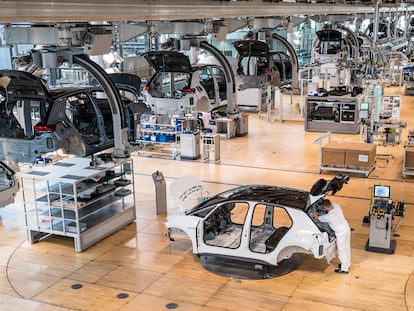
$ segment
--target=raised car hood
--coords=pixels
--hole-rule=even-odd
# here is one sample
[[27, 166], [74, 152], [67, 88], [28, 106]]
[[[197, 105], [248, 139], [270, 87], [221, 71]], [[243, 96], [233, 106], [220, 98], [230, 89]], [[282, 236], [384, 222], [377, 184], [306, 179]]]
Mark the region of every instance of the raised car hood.
[[115, 84], [119, 90], [123, 91], [127, 91], [133, 93], [136, 97], [140, 97], [141, 93], [140, 89], [141, 87], [141, 81], [140, 77], [137, 76], [132, 74], [126, 73], [110, 73], [109, 76]]
[[269, 49], [268, 45], [264, 42], [256, 40], [241, 40], [233, 43], [234, 48], [236, 49], [239, 55], [239, 57], [254, 56], [265, 56], [269, 55]]
[[158, 72], [177, 72], [192, 73], [192, 68], [190, 62], [187, 56], [179, 52], [171, 51], [158, 51], [154, 52], [148, 52], [143, 55], [150, 65]]
[[341, 190], [344, 184], [347, 184], [350, 178], [350, 176], [349, 175], [345, 175], [337, 174], [333, 179], [329, 181], [324, 179], [319, 179], [312, 187], [310, 191], [310, 195], [311, 203], [308, 207], [312, 205], [317, 200], [325, 195], [330, 191], [331, 191], [332, 195]]
[[7, 91], [7, 96], [9, 100], [30, 99], [45, 99], [49, 97], [49, 93], [48, 89], [46, 85], [41, 78], [35, 76], [30, 73], [22, 71], [14, 70], [0, 70], [0, 94], [6, 97], [5, 95]]
[[342, 33], [340, 31], [334, 30], [319, 30], [321, 31], [317, 31], [316, 34], [319, 40], [322, 41], [341, 41], [342, 37]]

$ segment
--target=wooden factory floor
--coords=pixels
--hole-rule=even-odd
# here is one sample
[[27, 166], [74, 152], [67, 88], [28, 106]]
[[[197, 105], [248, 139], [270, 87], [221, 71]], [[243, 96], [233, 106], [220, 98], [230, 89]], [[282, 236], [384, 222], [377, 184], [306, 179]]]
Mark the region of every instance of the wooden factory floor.
[[[136, 190], [137, 221], [81, 253], [75, 252], [72, 238], [52, 237], [35, 244], [26, 243], [23, 208], [20, 194], [15, 204], [0, 209], [0, 310], [101, 310], [166, 310], [169, 303], [177, 303], [177, 310], [235, 310], [239, 311], [268, 310], [394, 310], [414, 310], [414, 177], [401, 178], [403, 145], [379, 147], [377, 153], [389, 155], [377, 161], [377, 167], [367, 179], [360, 175], [353, 175], [348, 185], [332, 199], [341, 205], [352, 228], [352, 263], [349, 275], [339, 275], [333, 272], [338, 260], [329, 265], [324, 261], [306, 255], [299, 269], [278, 278], [259, 280], [242, 280], [215, 275], [204, 269], [186, 241], [168, 242], [164, 225], [165, 216], [156, 217], [154, 186], [150, 175], [158, 169], [166, 176], [167, 186], [178, 177], [189, 174], [199, 177], [212, 194], [241, 184], [267, 184], [285, 186], [309, 190], [316, 180], [324, 176], [318, 173], [318, 146], [312, 142], [323, 134], [303, 132], [303, 122], [269, 122], [252, 113], [249, 117], [249, 135], [221, 142], [221, 162], [217, 164], [198, 161], [178, 161], [133, 155]], [[362, 226], [362, 217], [367, 214], [371, 186], [377, 183], [391, 184], [392, 198], [406, 202], [407, 213], [398, 231], [396, 254], [390, 255], [366, 252], [364, 248], [370, 229]], [[408, 129], [414, 129], [414, 97], [404, 97], [401, 118], [409, 123], [403, 134], [404, 140]], [[359, 141], [359, 135], [345, 135], [333, 134], [333, 140]], [[174, 201], [169, 197], [168, 214], [179, 213]], [[83, 284], [82, 289], [71, 289], [72, 284]], [[130, 294], [126, 299], [116, 298], [121, 293]], [[386, 92], [398, 92], [398, 89], [387, 89]]]

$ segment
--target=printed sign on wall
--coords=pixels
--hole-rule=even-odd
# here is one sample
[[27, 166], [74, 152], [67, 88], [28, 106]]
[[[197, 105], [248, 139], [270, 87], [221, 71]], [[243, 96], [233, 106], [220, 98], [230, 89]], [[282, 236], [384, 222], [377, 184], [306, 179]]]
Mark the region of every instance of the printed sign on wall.
[[401, 96], [384, 96], [382, 105], [381, 114], [383, 117], [388, 118], [392, 120], [399, 120], [400, 116], [401, 106]]

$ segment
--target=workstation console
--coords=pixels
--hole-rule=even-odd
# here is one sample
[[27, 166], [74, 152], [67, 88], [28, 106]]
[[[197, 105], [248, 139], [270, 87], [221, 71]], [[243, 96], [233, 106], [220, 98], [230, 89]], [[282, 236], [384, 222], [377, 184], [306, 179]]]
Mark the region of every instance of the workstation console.
[[355, 97], [348, 95], [343, 96], [329, 96], [325, 97], [311, 96], [306, 97], [305, 122], [305, 131], [320, 131], [324, 132], [329, 131], [339, 133], [345, 133], [354, 134], [359, 132], [359, 110], [362, 99], [362, 95], [358, 95]]
[[[393, 254], [395, 251], [396, 245], [396, 241], [391, 238], [399, 235], [396, 232], [404, 216], [405, 211], [404, 202], [398, 201], [393, 201], [391, 198], [391, 186], [387, 185], [374, 185], [372, 192], [371, 202], [368, 215], [363, 218], [363, 225], [370, 225], [370, 234], [365, 249], [368, 251], [389, 254]], [[399, 217], [398, 221], [393, 227], [393, 221], [395, 217]]]

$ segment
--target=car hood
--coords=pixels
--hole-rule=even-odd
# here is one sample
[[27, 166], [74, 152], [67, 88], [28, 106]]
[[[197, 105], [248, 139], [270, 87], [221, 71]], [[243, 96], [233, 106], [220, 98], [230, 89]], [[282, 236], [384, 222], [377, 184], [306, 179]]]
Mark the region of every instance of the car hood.
[[343, 185], [348, 183], [351, 176], [347, 175], [343, 175], [339, 174], [334, 177], [334, 178], [330, 180], [320, 179], [317, 181], [315, 183], [312, 187], [310, 191], [310, 206], [324, 196], [329, 192], [333, 195], [342, 189]]
[[126, 73], [112, 73], [108, 75], [115, 84], [119, 90], [123, 91], [127, 91], [134, 94], [136, 97], [140, 97], [141, 93], [140, 88], [141, 90], [141, 81], [140, 77], [137, 76], [132, 74]]
[[317, 31], [316, 34], [319, 40], [322, 41], [341, 41], [342, 37], [342, 33], [340, 31], [334, 30], [319, 30], [321, 31]]
[[31, 99], [45, 99], [49, 97], [49, 91], [46, 85], [41, 78], [35, 76], [31, 73], [17, 70], [0, 70], [0, 92], [4, 97], [7, 93], [8, 100]]
[[157, 51], [155, 52], [148, 52], [143, 55], [150, 65], [158, 72], [177, 72], [192, 73], [192, 67], [188, 57], [183, 54], [179, 52], [171, 51]]
[[264, 42], [256, 40], [241, 40], [233, 43], [234, 48], [236, 49], [239, 55], [239, 57], [254, 56], [265, 56], [269, 55], [269, 49], [268, 45]]

